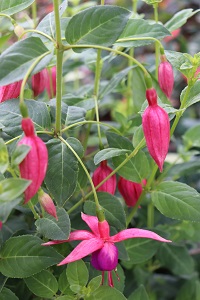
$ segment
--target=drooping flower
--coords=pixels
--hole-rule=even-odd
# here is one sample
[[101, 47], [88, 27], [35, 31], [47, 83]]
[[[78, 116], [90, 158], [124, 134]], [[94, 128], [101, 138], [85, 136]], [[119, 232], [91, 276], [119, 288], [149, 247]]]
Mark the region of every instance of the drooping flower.
[[35, 98], [37, 96], [45, 90], [47, 82], [49, 78], [48, 77], [47, 71], [48, 70], [44, 69], [42, 70], [38, 73], [32, 76], [32, 88], [34, 95]]
[[22, 145], [22, 144], [30, 146], [30, 150], [24, 159], [19, 166], [21, 177], [28, 180], [31, 180], [32, 182], [25, 191], [25, 199], [24, 203], [27, 203], [37, 192], [43, 181], [46, 174], [47, 167], [48, 161], [48, 154], [46, 146], [44, 142], [38, 137], [36, 135], [34, 131], [34, 126], [32, 120], [29, 118], [22, 118], [22, 128], [24, 132], [25, 136], [19, 141], [18, 145]]
[[142, 180], [142, 183], [133, 182], [122, 177], [120, 177], [118, 183], [118, 189], [120, 193], [123, 197], [127, 206], [132, 207], [136, 204], [142, 192], [142, 187], [146, 184], [146, 180]]
[[168, 115], [166, 111], [161, 107], [157, 103], [157, 94], [155, 88], [151, 88], [146, 90], [146, 97], [148, 101], [149, 105], [145, 110], [142, 116], [142, 124], [148, 150], [150, 154], [158, 166], [161, 172], [162, 172], [164, 161], [168, 152], [169, 145], [170, 139], [170, 124]]
[[[93, 182], [95, 187], [107, 177], [113, 170], [107, 165], [107, 161], [103, 161], [99, 164], [101, 165], [94, 171], [92, 178]], [[112, 176], [96, 190], [98, 191], [102, 191], [107, 192], [114, 195], [115, 193], [117, 183], [116, 179], [116, 175], [115, 174]]]
[[161, 89], [165, 94], [168, 98], [170, 98], [173, 90], [174, 82], [174, 78], [173, 69], [170, 63], [166, 60], [166, 56], [165, 55], [161, 55], [161, 62], [159, 66], [158, 73], [158, 79], [159, 85]]
[[0, 86], [0, 103], [10, 99], [16, 98], [18, 97], [20, 93], [20, 89], [21, 87], [22, 81], [17, 81], [19, 82], [15, 82], [4, 86]]
[[48, 70], [46, 69], [47, 76], [48, 78], [46, 82], [46, 89], [49, 96], [49, 98], [53, 98], [56, 94], [56, 66], [52, 67], [52, 68]]
[[87, 215], [83, 213], [81, 215], [83, 221], [85, 221], [90, 228], [92, 232], [85, 230], [76, 230], [73, 232], [71, 232], [68, 240], [57, 240], [49, 242], [42, 244], [46, 246], [79, 240], [82, 242], [62, 261], [57, 265], [59, 266], [82, 259], [92, 253], [91, 263], [95, 269], [102, 271], [102, 285], [103, 281], [104, 272], [108, 270], [108, 282], [111, 287], [113, 287], [112, 270], [116, 269], [118, 262], [118, 250], [114, 243], [120, 242], [127, 239], [134, 238], [148, 238], [156, 240], [162, 242], [171, 242], [163, 238], [158, 235], [152, 231], [134, 228], [126, 229], [121, 231], [113, 236], [110, 236], [110, 228], [108, 223], [106, 220], [99, 222], [97, 217]]
[[38, 199], [41, 205], [48, 214], [53, 216], [57, 221], [58, 219], [55, 205], [53, 201], [49, 195], [41, 190], [42, 191], [39, 191]]

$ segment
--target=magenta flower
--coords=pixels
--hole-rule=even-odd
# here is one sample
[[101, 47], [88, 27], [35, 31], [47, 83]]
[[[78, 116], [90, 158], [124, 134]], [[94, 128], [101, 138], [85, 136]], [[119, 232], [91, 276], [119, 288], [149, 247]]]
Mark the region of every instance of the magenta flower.
[[[95, 187], [107, 177], [113, 170], [107, 165], [107, 161], [106, 160], [101, 162], [99, 167], [94, 171], [92, 178], [93, 182]], [[112, 176], [96, 190], [99, 191], [103, 191], [114, 195], [115, 193], [117, 183], [116, 176], [115, 174]]]
[[41, 70], [38, 74], [33, 75], [32, 80], [32, 88], [34, 95], [34, 97], [38, 96], [40, 94], [45, 90], [46, 84], [49, 79], [48, 74], [46, 69]]
[[46, 246], [79, 240], [82, 242], [62, 261], [57, 265], [59, 266], [82, 259], [83, 258], [92, 253], [91, 262], [92, 266], [96, 269], [102, 271], [102, 283], [103, 285], [104, 273], [106, 271], [108, 271], [108, 282], [109, 286], [113, 287], [112, 273], [111, 271], [116, 269], [118, 262], [118, 250], [114, 243], [120, 242], [127, 239], [134, 238], [148, 238], [163, 242], [171, 242], [161, 237], [155, 233], [147, 230], [132, 228], [121, 231], [113, 236], [110, 236], [110, 230], [108, 222], [106, 220], [99, 222], [97, 217], [88, 215], [82, 213], [81, 216], [83, 221], [85, 221], [90, 228], [92, 232], [85, 230], [76, 230], [71, 233], [68, 240], [57, 240], [49, 242], [42, 244]]
[[174, 77], [172, 65], [168, 62], [165, 56], [166, 55], [161, 55], [161, 62], [159, 66], [158, 73], [158, 79], [159, 85], [161, 89], [168, 98], [170, 98], [173, 90], [174, 82]]
[[21, 85], [22, 81], [17, 81], [19, 82], [15, 82], [4, 86], [0, 86], [0, 103], [10, 99], [17, 98], [19, 96], [20, 92]]

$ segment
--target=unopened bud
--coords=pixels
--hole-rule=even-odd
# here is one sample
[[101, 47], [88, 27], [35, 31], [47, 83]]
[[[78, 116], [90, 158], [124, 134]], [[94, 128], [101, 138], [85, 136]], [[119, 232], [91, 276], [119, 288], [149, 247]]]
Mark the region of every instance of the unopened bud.
[[[94, 171], [92, 178], [94, 185], [95, 186], [96, 186], [106, 178], [113, 170], [108, 166], [107, 165], [107, 161], [103, 161], [99, 164], [101, 165]], [[113, 175], [104, 183], [96, 190], [98, 191], [102, 191], [107, 192], [114, 195], [115, 193], [117, 181], [116, 183], [116, 177], [117, 176]]]
[[41, 205], [48, 214], [52, 216], [57, 220], [58, 220], [57, 214], [56, 212], [56, 208], [53, 201], [50, 196], [46, 193], [40, 191], [39, 196], [38, 198]]
[[158, 79], [159, 85], [161, 89], [165, 94], [168, 98], [170, 98], [173, 90], [174, 82], [174, 78], [173, 69], [171, 65], [166, 59], [165, 55], [161, 55], [161, 61], [162, 61], [159, 66], [158, 73]]
[[14, 28], [14, 31], [17, 37], [20, 38], [23, 34], [25, 30], [24, 29], [22, 26], [17, 24]]

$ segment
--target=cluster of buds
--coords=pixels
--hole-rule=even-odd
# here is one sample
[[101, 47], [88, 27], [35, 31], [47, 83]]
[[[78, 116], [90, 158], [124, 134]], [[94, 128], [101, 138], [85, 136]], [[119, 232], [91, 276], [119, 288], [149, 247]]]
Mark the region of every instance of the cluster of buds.
[[[94, 171], [92, 178], [93, 182], [95, 187], [99, 185], [108, 175], [110, 175], [113, 170], [107, 165], [107, 161], [103, 161], [99, 164], [101, 165]], [[103, 191], [114, 195], [115, 193], [117, 183], [116, 176], [117, 175], [112, 175], [109, 179], [98, 188], [97, 191]]]
[[127, 206], [130, 207], [134, 207], [139, 199], [143, 189], [144, 188], [142, 187], [146, 185], [146, 179], [142, 180], [142, 182], [141, 183], [133, 182], [124, 178], [120, 176], [118, 183], [118, 189], [120, 193], [124, 199]]
[[150, 88], [146, 90], [146, 96], [149, 106], [145, 110], [142, 117], [142, 124], [148, 150], [150, 154], [158, 166], [161, 172], [162, 172], [164, 161], [168, 152], [169, 145], [170, 139], [170, 125], [169, 118], [167, 112], [163, 108], [158, 105], [157, 100], [157, 94], [155, 88]]
[[36, 194], [42, 183], [46, 174], [47, 167], [48, 163], [48, 152], [45, 144], [40, 138], [36, 136], [33, 123], [30, 118], [22, 118], [22, 128], [24, 132], [25, 136], [19, 141], [18, 145], [25, 145], [30, 146], [30, 151], [24, 159], [19, 166], [21, 177], [22, 178], [33, 181], [31, 183], [25, 191], [25, 199], [24, 203], [26, 203]]
[[4, 86], [0, 86], [0, 103], [5, 101], [8, 100], [15, 98], [17, 98], [18, 97], [20, 93], [20, 89], [21, 87], [22, 81], [17, 81], [19, 82], [15, 82]]
[[158, 79], [159, 85], [164, 94], [169, 98], [170, 98], [172, 93], [174, 84], [174, 80], [173, 69], [171, 65], [167, 60], [165, 54], [161, 55], [161, 62], [158, 69]]
[[45, 69], [34, 75], [33, 74], [32, 81], [32, 89], [35, 97], [39, 95], [41, 93], [46, 89], [46, 90], [48, 94], [49, 98], [53, 98], [56, 94], [56, 66], [53, 67], [53, 68], [49, 70]]

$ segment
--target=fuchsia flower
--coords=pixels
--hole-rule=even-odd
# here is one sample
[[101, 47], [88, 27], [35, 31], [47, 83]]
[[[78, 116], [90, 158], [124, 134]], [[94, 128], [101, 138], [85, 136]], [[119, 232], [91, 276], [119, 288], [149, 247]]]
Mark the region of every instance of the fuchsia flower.
[[8, 85], [2, 86], [0, 86], [0, 103], [10, 99], [17, 98], [19, 96], [20, 92], [21, 85], [22, 81], [17, 81], [19, 82], [12, 83]]
[[103, 222], [99, 222], [97, 217], [87, 215], [83, 213], [81, 215], [83, 221], [85, 221], [90, 228], [92, 232], [85, 230], [76, 230], [71, 233], [68, 240], [57, 240], [49, 242], [42, 244], [46, 246], [79, 240], [83, 241], [64, 259], [57, 265], [60, 266], [83, 258], [92, 253], [91, 262], [92, 266], [96, 269], [102, 271], [102, 284], [104, 277], [104, 272], [108, 270], [108, 282], [111, 287], [113, 287], [112, 275], [111, 271], [116, 269], [118, 262], [118, 250], [114, 243], [120, 242], [127, 239], [134, 238], [148, 238], [156, 240], [162, 242], [171, 242], [161, 237], [155, 233], [147, 230], [132, 228], [124, 230], [118, 233], [113, 236], [110, 236], [110, 228], [108, 223], [105, 219]]
[[34, 97], [38, 96], [41, 93], [45, 90], [46, 84], [48, 80], [49, 79], [48, 74], [46, 69], [41, 70], [39, 73], [38, 73], [32, 76], [32, 89], [34, 93]]
[[146, 180], [142, 180], [142, 183], [139, 183], [133, 182], [122, 177], [120, 177], [118, 183], [118, 189], [120, 193], [123, 197], [127, 205], [127, 206], [131, 207], [135, 206], [142, 192], [142, 186], [145, 185], [146, 185]]
[[52, 216], [57, 220], [58, 220], [55, 204], [54, 203], [50, 196], [48, 194], [43, 192], [44, 191], [40, 191], [39, 194], [38, 199], [41, 205], [48, 214]]
[[166, 60], [166, 56], [165, 55], [161, 55], [161, 62], [159, 66], [158, 73], [158, 79], [159, 85], [161, 89], [165, 94], [168, 98], [170, 98], [172, 93], [174, 84], [174, 80], [173, 69], [170, 63]]
[[[94, 171], [92, 178], [93, 182], [95, 187], [107, 177], [113, 170], [108, 166], [107, 165], [107, 161], [103, 161], [99, 164], [101, 165]], [[114, 195], [115, 193], [117, 183], [116, 179], [116, 175], [113, 175], [104, 183], [96, 190], [98, 191], [102, 191], [107, 192]]]
[[178, 37], [181, 31], [181, 29], [179, 28], [171, 32], [171, 36], [168, 36], [164, 38], [164, 40], [166, 43], [171, 42], [169, 41], [176, 39], [174, 38]]
[[19, 141], [18, 145], [27, 145], [31, 147], [30, 151], [28, 153], [24, 159], [19, 166], [21, 177], [28, 180], [31, 180], [32, 182], [25, 191], [25, 203], [27, 203], [37, 192], [43, 181], [46, 174], [47, 167], [48, 161], [48, 154], [46, 146], [44, 142], [38, 137], [36, 135], [34, 131], [34, 126], [32, 120], [29, 118], [22, 118], [22, 128], [25, 134], [25, 136]]
[[155, 88], [151, 88], [146, 90], [146, 96], [149, 106], [145, 110], [142, 116], [142, 124], [148, 150], [150, 154], [158, 166], [161, 172], [162, 172], [164, 161], [168, 152], [169, 145], [170, 139], [170, 124], [168, 115], [166, 111], [157, 104], [157, 94]]
[[56, 94], [56, 66], [53, 67], [49, 70], [46, 69], [46, 71], [48, 78], [46, 82], [46, 87], [45, 85], [48, 94], [49, 96], [49, 98], [53, 98]]

